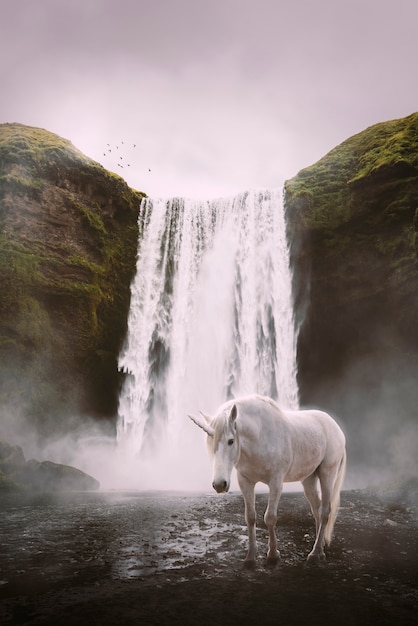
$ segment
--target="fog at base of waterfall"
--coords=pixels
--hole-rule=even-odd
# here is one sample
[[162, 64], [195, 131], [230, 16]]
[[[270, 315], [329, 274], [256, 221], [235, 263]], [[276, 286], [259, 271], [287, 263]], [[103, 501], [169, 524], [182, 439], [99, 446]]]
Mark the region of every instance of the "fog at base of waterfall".
[[232, 198], [204, 201], [181, 199], [145, 199], [142, 203], [139, 218], [139, 244], [136, 276], [131, 287], [131, 304], [126, 342], [119, 359], [119, 366], [126, 376], [120, 396], [116, 455], [122, 459], [117, 473], [126, 473], [120, 479], [139, 488], [157, 488], [200, 489], [210, 486], [211, 475], [204, 434], [186, 417], [201, 412], [212, 416], [219, 405], [228, 399], [254, 393], [272, 397], [284, 408], [298, 408], [298, 394], [296, 375], [296, 335], [293, 312], [291, 275], [281, 190], [249, 190]]

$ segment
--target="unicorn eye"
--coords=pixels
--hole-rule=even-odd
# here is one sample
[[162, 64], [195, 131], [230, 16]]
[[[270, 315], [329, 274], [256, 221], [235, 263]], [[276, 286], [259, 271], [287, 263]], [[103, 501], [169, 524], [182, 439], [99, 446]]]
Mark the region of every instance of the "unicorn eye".
[[232, 439], [229, 439], [227, 443], [228, 443], [228, 446], [232, 446], [234, 442], [234, 439], [230, 438]]

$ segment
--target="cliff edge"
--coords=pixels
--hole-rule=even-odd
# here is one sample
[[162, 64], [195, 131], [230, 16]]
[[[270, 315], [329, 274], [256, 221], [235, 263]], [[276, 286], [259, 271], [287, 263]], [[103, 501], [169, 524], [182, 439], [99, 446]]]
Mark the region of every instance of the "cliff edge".
[[0, 130], [0, 410], [12, 415], [15, 410], [28, 417], [44, 432], [61, 430], [67, 416], [85, 414], [101, 418], [113, 418], [116, 412], [120, 382], [117, 367], [117, 357], [125, 335], [130, 298], [130, 284], [135, 272], [138, 235], [137, 219], [142, 193], [131, 190], [124, 181], [81, 153], [68, 141], [48, 131], [19, 124], [2, 124]]
[[284, 185], [292, 261], [295, 269], [294, 287], [300, 332], [298, 347], [299, 380], [302, 404], [320, 405], [350, 417], [354, 437], [357, 425], [373, 411], [392, 411], [393, 419], [402, 421], [402, 413], [411, 418], [416, 415], [418, 363], [418, 331], [417, 326], [418, 292], [418, 112], [405, 118], [377, 124], [346, 140], [313, 165], [301, 171]]

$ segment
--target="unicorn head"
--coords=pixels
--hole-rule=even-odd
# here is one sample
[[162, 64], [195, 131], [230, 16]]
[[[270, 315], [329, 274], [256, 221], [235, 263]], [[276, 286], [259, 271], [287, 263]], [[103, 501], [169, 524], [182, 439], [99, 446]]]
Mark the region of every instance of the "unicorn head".
[[217, 493], [224, 493], [229, 490], [232, 470], [239, 458], [239, 444], [236, 424], [237, 412], [236, 404], [233, 404], [232, 408], [221, 412], [213, 419], [201, 413], [198, 418], [189, 415], [190, 419], [207, 433], [208, 437], [208, 448], [210, 453], [213, 458], [213, 476], [212, 485]]

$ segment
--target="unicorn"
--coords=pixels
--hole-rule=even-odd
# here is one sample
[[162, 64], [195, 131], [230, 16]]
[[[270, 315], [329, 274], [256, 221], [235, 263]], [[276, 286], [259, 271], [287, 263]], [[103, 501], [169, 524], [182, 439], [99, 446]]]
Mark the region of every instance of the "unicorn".
[[[282, 410], [272, 399], [258, 395], [251, 395], [228, 401], [219, 407], [214, 418], [201, 414], [197, 417], [189, 415], [190, 419], [206, 433], [209, 452], [213, 459], [213, 475], [212, 486], [217, 493], [225, 493], [229, 491], [232, 469], [236, 467], [238, 482], [245, 504], [245, 517], [248, 530], [248, 550], [244, 563], [245, 567], [254, 567], [256, 559], [256, 531], [255, 486], [259, 481], [269, 487], [268, 503], [264, 516], [269, 535], [267, 558], [269, 564], [276, 563], [280, 556], [275, 532], [278, 505], [284, 482], [300, 481], [314, 517], [316, 526], [315, 541], [307, 561], [325, 561], [324, 544], [330, 544], [339, 506], [340, 493], [345, 474], [346, 464], [345, 436], [336, 421], [327, 413], [317, 410]], [[321, 496], [317, 493], [319, 480]]]

